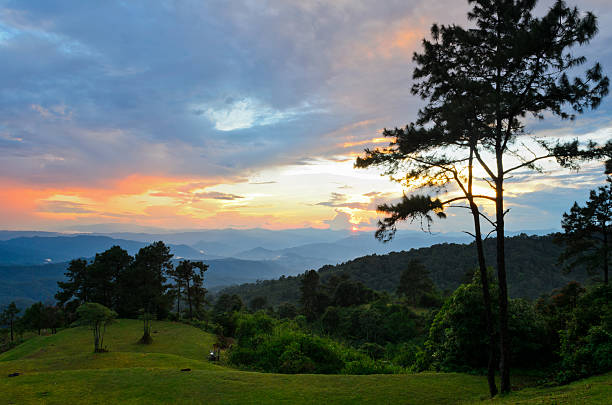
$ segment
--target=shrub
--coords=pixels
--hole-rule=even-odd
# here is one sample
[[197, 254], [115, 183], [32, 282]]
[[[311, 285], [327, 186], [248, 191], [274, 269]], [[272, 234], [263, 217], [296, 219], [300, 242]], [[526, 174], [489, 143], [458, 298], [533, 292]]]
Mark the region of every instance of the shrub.
[[373, 359], [380, 359], [384, 357], [385, 355], [385, 348], [378, 344], [374, 343], [366, 342], [360, 346], [359, 350]]
[[312, 373], [315, 371], [316, 367], [313, 361], [304, 354], [298, 342], [293, 342], [285, 348], [285, 350], [279, 359], [280, 363], [279, 372], [288, 374], [307, 373]]
[[261, 312], [254, 314], [241, 314], [237, 319], [237, 326], [236, 331], [237, 343], [230, 352], [230, 362], [240, 367], [266, 372], [335, 374], [340, 372], [344, 366], [344, 362], [341, 358], [336, 347], [336, 343], [331, 340], [307, 334], [300, 329], [297, 322], [280, 322]]
[[353, 361], [347, 362], [345, 366], [342, 370], [342, 374], [362, 375], [379, 374], [392, 374], [401, 373], [405, 371], [404, 369], [398, 366], [395, 366], [387, 362], [379, 361], [363, 356], [365, 357]]

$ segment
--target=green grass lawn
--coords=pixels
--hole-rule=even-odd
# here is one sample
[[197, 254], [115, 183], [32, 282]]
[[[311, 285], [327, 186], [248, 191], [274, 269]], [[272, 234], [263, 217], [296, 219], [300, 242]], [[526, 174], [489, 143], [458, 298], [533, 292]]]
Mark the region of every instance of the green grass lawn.
[[[211, 364], [205, 359], [215, 337], [182, 323], [155, 322], [153, 328], [154, 344], [147, 346], [136, 344], [142, 332], [140, 321], [122, 320], [108, 328], [105, 341], [110, 353], [94, 354], [91, 332], [85, 328], [73, 328], [62, 331], [56, 335], [36, 337], [9, 351], [0, 355], [0, 404], [196, 404], [241, 404], [245, 403], [328, 404], [380, 403], [387, 404], [516, 403], [542, 404], [609, 403], [612, 396], [612, 374], [588, 379], [565, 387], [524, 389], [500, 400], [486, 401], [486, 382], [483, 377], [460, 374], [426, 373], [409, 375], [346, 376], [340, 375], [285, 375], [244, 372]], [[21, 372], [20, 376], [12, 378], [6, 376], [13, 372]], [[191, 368], [190, 372], [181, 372], [181, 368]]]

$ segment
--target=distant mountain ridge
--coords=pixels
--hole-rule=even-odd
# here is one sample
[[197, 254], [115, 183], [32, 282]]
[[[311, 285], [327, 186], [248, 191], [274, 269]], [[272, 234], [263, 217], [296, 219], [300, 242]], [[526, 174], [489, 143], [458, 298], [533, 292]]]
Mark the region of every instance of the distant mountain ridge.
[[[61, 280], [68, 261], [79, 257], [90, 258], [114, 245], [119, 245], [133, 255], [142, 247], [154, 241], [162, 240], [169, 245], [176, 261], [183, 258], [203, 261], [211, 266], [205, 277], [205, 286], [215, 291], [224, 286], [277, 278], [284, 275], [286, 280], [309, 269], [316, 269], [348, 262], [360, 257], [382, 257], [392, 251], [400, 251], [429, 246], [436, 243], [469, 243], [469, 236], [459, 233], [446, 233], [430, 234], [414, 231], [399, 231], [395, 240], [384, 245], [375, 239], [372, 232], [333, 231], [307, 228], [303, 229], [276, 231], [262, 229], [240, 230], [234, 229], [194, 231], [178, 233], [140, 234], [128, 233], [99, 235], [95, 234], [61, 234], [53, 232], [25, 231], [0, 231], [0, 304], [14, 298], [30, 303], [34, 300], [51, 300], [55, 292], [57, 281]], [[391, 285], [399, 275], [393, 273], [389, 278]], [[386, 264], [380, 260], [374, 260], [373, 265]], [[396, 287], [383, 286], [383, 290]]]
[[[129, 240], [117, 239], [105, 236], [87, 235], [76, 235], [72, 236], [42, 236], [18, 237], [0, 242], [0, 264], [9, 265], [30, 265], [68, 261], [77, 258], [89, 258], [113, 246], [118, 245], [133, 255], [141, 248], [147, 245], [146, 243]], [[172, 253], [177, 257], [194, 258], [204, 259], [203, 253], [187, 245], [170, 245]]]
[[[473, 244], [444, 243], [426, 247], [381, 255], [375, 254], [365, 256], [336, 265], [328, 265], [321, 267], [318, 271], [323, 282], [332, 275], [346, 274], [352, 279], [360, 281], [370, 288], [381, 291], [394, 292], [398, 285], [401, 274], [411, 260], [419, 260], [430, 270], [432, 280], [440, 290], [454, 290], [465, 280], [466, 274], [476, 268], [477, 260]], [[540, 295], [573, 281], [585, 282], [589, 277], [583, 272], [578, 270], [568, 275], [562, 272], [557, 260], [563, 248], [554, 243], [552, 236], [528, 236], [524, 234], [507, 238], [506, 247], [506, 259], [510, 296], [518, 298], [536, 298]], [[220, 293], [238, 294], [246, 303], [257, 296], [266, 297], [270, 305], [277, 305], [283, 302], [297, 303], [300, 295], [299, 291], [301, 275], [251, 284], [246, 284], [225, 288]], [[495, 264], [495, 238], [484, 241], [487, 264], [493, 268]]]
[[[57, 291], [57, 282], [65, 279], [64, 273], [68, 265], [68, 262], [39, 265], [0, 265], [0, 308], [12, 301], [16, 301], [21, 306], [29, 305], [37, 301], [54, 302], [54, 296]], [[255, 282], [259, 280], [278, 278], [288, 272], [285, 267], [270, 261], [256, 261], [231, 258], [204, 260], [209, 267], [204, 276], [206, 289], [217, 289], [224, 286], [250, 282]], [[174, 259], [172, 263], [177, 264], [180, 259]]]

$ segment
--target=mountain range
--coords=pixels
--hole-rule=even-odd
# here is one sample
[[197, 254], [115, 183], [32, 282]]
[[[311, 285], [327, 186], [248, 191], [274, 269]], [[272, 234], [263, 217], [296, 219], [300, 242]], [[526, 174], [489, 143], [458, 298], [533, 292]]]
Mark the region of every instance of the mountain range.
[[56, 282], [64, 278], [63, 274], [70, 260], [77, 258], [93, 258], [96, 254], [116, 245], [120, 246], [132, 255], [146, 245], [155, 241], [162, 240], [169, 245], [176, 261], [181, 259], [202, 260], [210, 266], [205, 277], [206, 287], [214, 291], [226, 286], [296, 275], [310, 269], [317, 269], [327, 265], [335, 265], [366, 255], [382, 255], [395, 251], [400, 251], [429, 246], [440, 243], [469, 243], [469, 236], [461, 233], [448, 233], [430, 234], [414, 231], [400, 231], [392, 242], [383, 244], [374, 239], [372, 232], [337, 231], [306, 228], [275, 231], [263, 229], [234, 229], [191, 231], [172, 233], [133, 233], [119, 232], [104, 234], [63, 234], [54, 232], [24, 231], [0, 231], [0, 305], [15, 299], [25, 303], [39, 300], [51, 301], [56, 290]]

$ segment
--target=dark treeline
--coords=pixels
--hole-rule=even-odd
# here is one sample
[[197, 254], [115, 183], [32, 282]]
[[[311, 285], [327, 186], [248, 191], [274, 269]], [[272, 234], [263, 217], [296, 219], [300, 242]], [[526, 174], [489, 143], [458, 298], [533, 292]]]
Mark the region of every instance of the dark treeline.
[[174, 268], [169, 247], [160, 241], [140, 249], [134, 257], [118, 246], [114, 246], [102, 253], [98, 253], [92, 261], [78, 259], [71, 261], [65, 274], [67, 281], [58, 283], [60, 291], [55, 295], [59, 305], [69, 313], [74, 313], [77, 307], [86, 302], [98, 303], [117, 312], [119, 317], [134, 318], [145, 312], [165, 320], [174, 309], [181, 316], [184, 312], [190, 318], [202, 310], [207, 291], [203, 286], [203, 274], [209, 267], [201, 262], [182, 261]]

